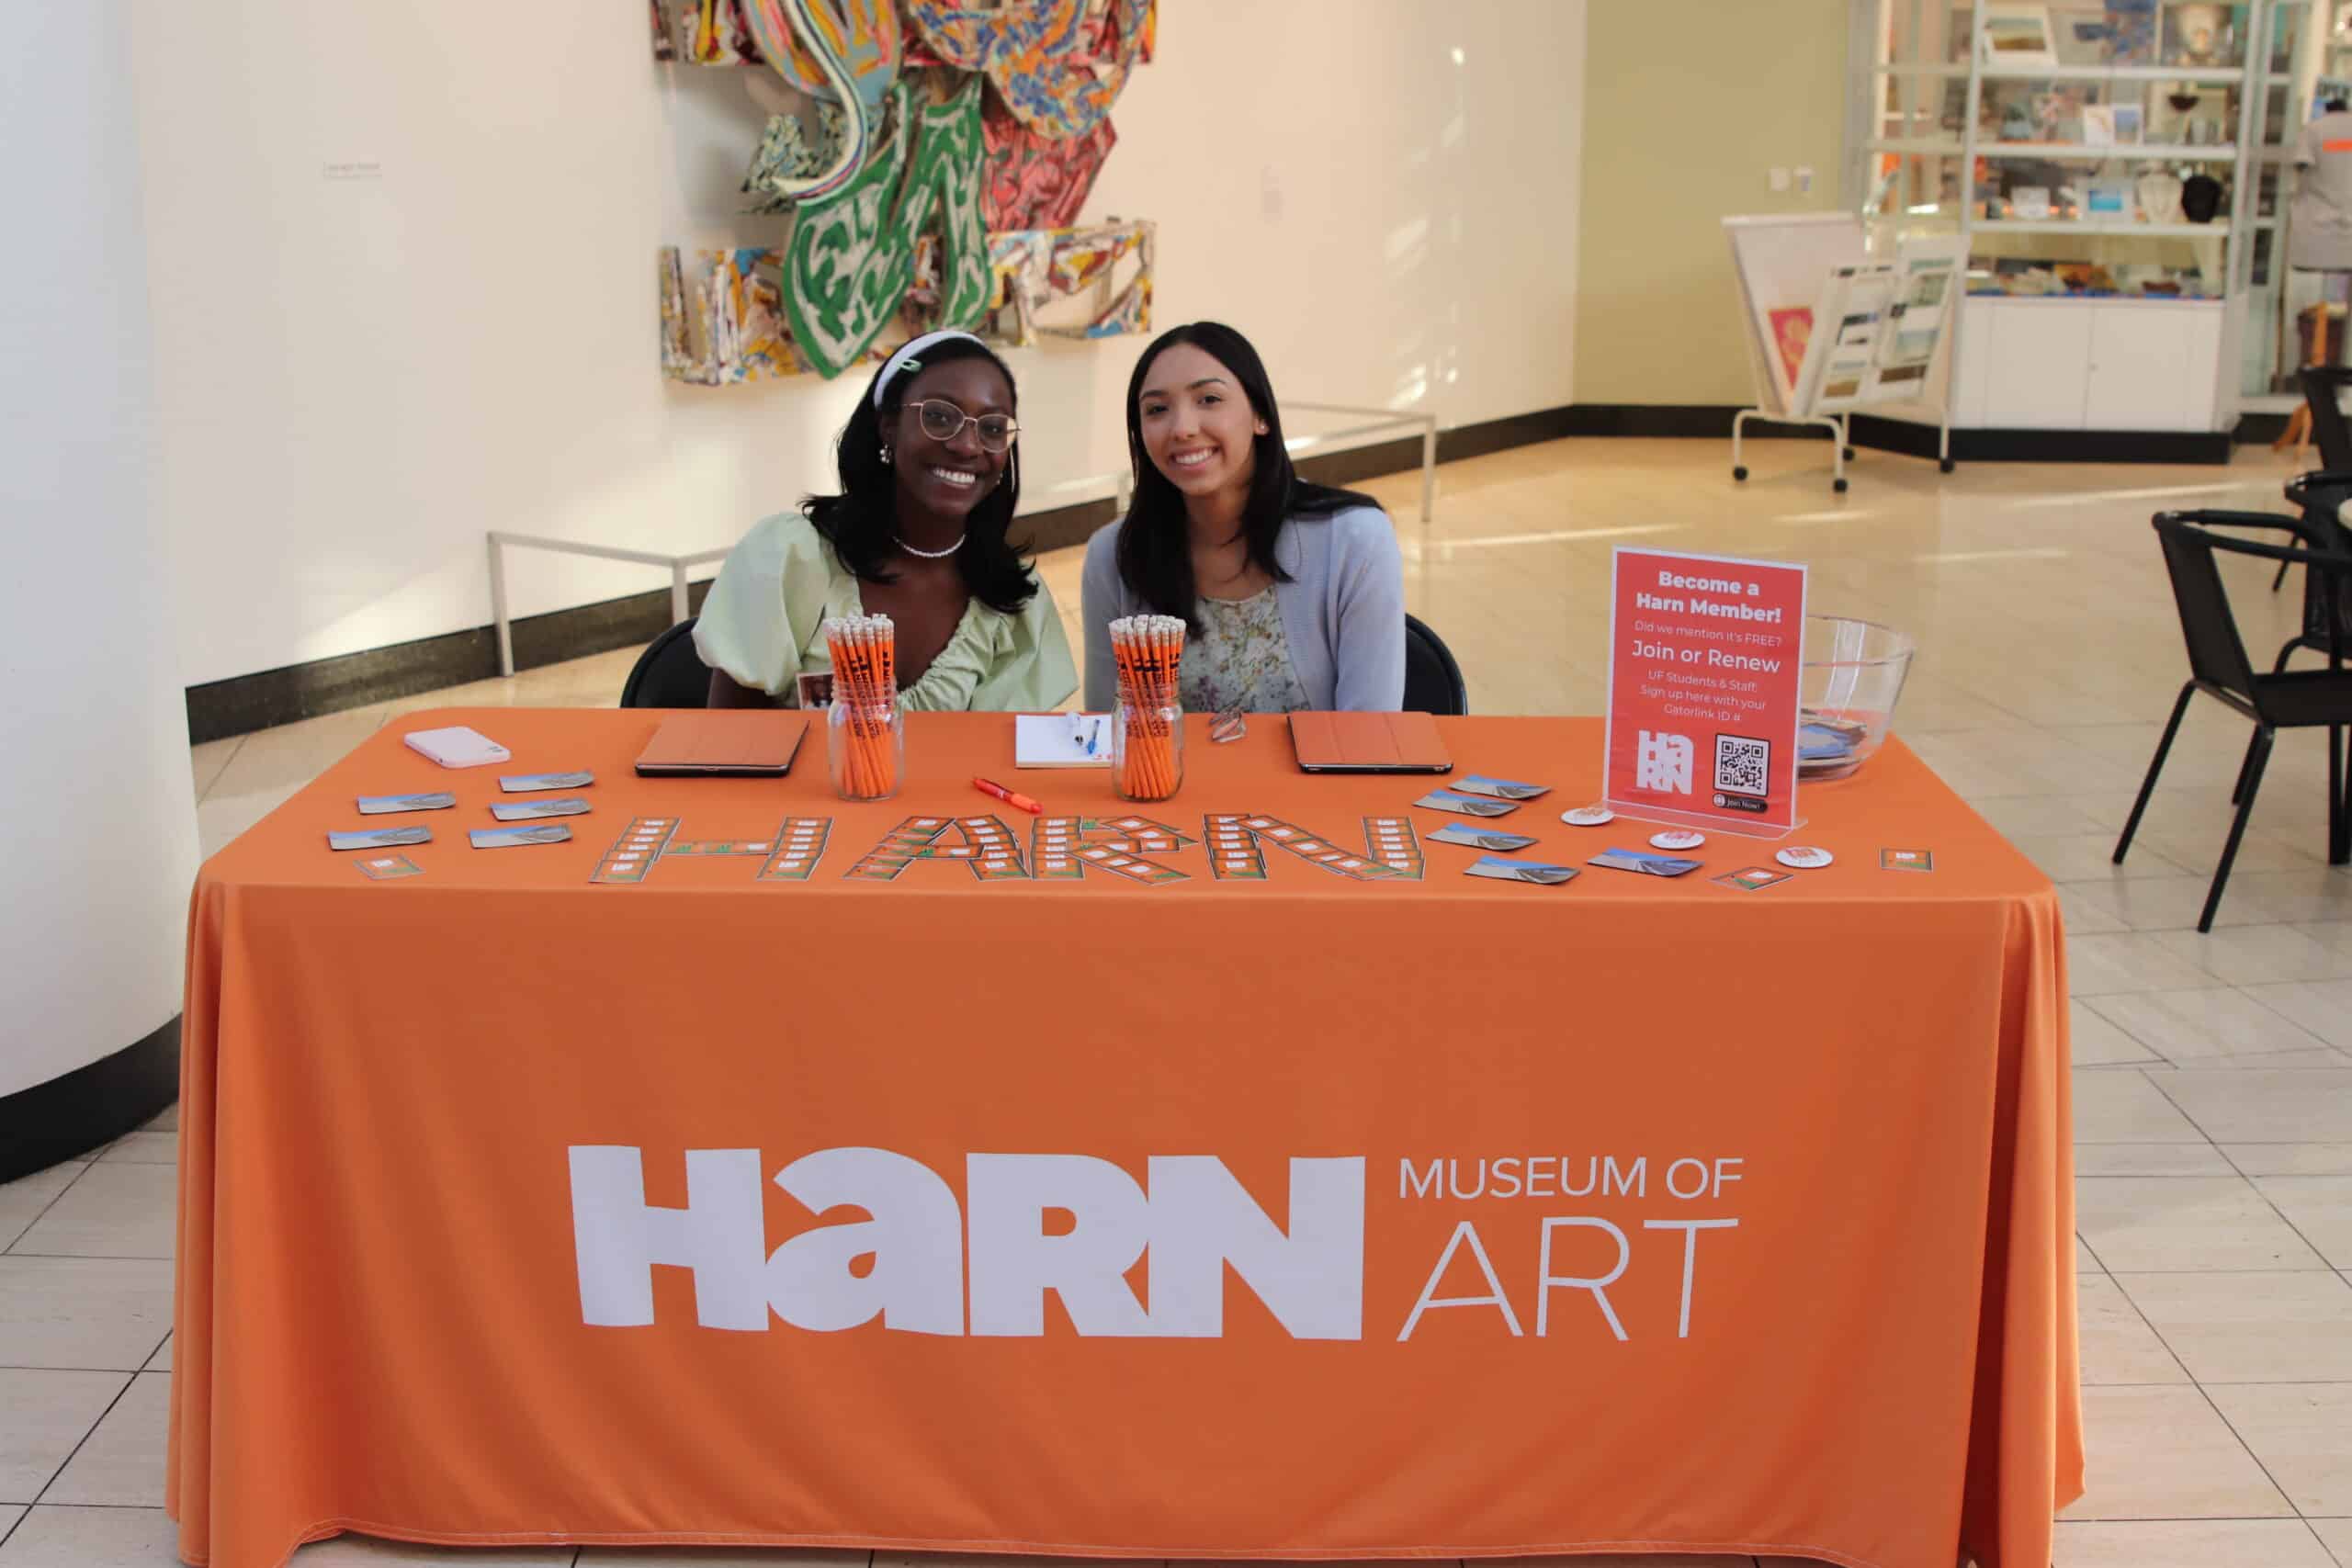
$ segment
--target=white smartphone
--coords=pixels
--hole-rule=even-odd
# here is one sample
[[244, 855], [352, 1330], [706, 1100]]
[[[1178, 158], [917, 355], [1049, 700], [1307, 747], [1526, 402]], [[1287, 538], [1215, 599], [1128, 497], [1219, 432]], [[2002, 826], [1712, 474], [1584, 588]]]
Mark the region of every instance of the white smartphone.
[[465, 768], [512, 761], [509, 750], [469, 727], [458, 726], [406, 734], [401, 738], [407, 746], [446, 768]]

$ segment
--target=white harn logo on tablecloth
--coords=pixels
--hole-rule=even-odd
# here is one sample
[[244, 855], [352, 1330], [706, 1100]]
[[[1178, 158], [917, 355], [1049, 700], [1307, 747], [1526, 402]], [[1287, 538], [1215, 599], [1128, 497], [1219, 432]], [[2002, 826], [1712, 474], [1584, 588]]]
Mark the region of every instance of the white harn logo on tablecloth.
[[[1216, 1156], [1151, 1156], [1147, 1189], [1114, 1163], [1081, 1155], [969, 1155], [969, 1333], [978, 1336], [1042, 1336], [1046, 1291], [1057, 1292], [1076, 1330], [1083, 1336], [1217, 1337], [1224, 1332], [1225, 1269], [1228, 1266], [1295, 1338], [1362, 1338], [1365, 1161], [1361, 1157], [1290, 1159], [1289, 1232], [1278, 1227]], [[578, 1145], [569, 1149], [580, 1293], [586, 1324], [628, 1327], [655, 1322], [651, 1268], [665, 1264], [693, 1270], [696, 1319], [704, 1327], [765, 1331], [771, 1313], [798, 1328], [834, 1332], [879, 1319], [887, 1329], [951, 1336], [967, 1334], [966, 1214], [947, 1183], [920, 1160], [872, 1146], [823, 1149], [790, 1162], [773, 1179], [813, 1213], [855, 1205], [872, 1218], [806, 1230], [768, 1251], [758, 1149], [686, 1150], [687, 1204], [680, 1209], [646, 1203], [640, 1150], [628, 1145]], [[1124, 1276], [1147, 1255], [1148, 1313]], [[1050, 1211], [1076, 1217], [1069, 1230], [1049, 1234]], [[851, 1266], [870, 1254], [873, 1266], [861, 1276]]]

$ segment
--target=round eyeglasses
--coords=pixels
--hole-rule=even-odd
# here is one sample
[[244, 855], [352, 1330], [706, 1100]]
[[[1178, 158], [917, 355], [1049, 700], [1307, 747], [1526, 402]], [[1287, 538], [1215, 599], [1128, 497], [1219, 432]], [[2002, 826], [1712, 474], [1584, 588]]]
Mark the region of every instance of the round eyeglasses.
[[1020, 429], [1015, 420], [1003, 414], [969, 415], [955, 403], [942, 400], [923, 400], [913, 404], [922, 431], [932, 439], [944, 443], [955, 439], [967, 424], [976, 428], [980, 446], [989, 453], [1006, 452]]

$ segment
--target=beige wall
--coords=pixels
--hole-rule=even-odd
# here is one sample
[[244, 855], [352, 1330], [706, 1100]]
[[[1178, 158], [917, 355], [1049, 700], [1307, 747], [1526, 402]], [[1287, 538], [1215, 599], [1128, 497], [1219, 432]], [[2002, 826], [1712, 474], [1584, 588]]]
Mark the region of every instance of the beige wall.
[[[1578, 404], [1736, 404], [1754, 398], [1723, 215], [1836, 209], [1846, 117], [1849, 0], [1593, 0], [1588, 9], [1574, 388]], [[1815, 177], [1810, 195], [1769, 190], [1770, 166], [1811, 165]]]

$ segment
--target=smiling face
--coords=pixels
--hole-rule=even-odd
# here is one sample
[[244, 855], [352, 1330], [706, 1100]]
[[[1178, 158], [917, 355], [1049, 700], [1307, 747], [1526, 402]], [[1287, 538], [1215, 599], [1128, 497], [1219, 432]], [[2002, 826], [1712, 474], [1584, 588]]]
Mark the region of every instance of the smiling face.
[[1205, 496], [1250, 485], [1255, 470], [1254, 438], [1267, 430], [1229, 368], [1196, 345], [1184, 342], [1164, 351], [1151, 363], [1137, 401], [1138, 423], [1145, 450], [1157, 469], [1187, 497]]
[[1010, 459], [1010, 450], [991, 453], [982, 445], [978, 428], [967, 421], [953, 436], [942, 441], [925, 433], [920, 403], [949, 403], [973, 418], [1013, 416], [1012, 390], [1004, 374], [990, 360], [974, 355], [925, 368], [905, 381], [899, 407], [886, 427], [900, 501], [934, 514], [952, 517], [966, 514], [997, 486]]

